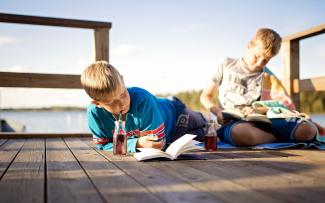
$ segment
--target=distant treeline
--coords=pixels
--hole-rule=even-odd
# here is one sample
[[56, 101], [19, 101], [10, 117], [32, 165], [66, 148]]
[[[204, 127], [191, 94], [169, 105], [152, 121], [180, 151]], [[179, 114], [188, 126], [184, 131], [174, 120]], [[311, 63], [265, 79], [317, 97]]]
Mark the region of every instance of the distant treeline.
[[[324, 114], [325, 112], [325, 91], [321, 92], [302, 92], [300, 97], [301, 99], [301, 112], [317, 114]], [[207, 111], [200, 102], [200, 96], [202, 92], [202, 90], [191, 90], [193, 91], [188, 91], [180, 92], [174, 95], [175, 96], [182, 100], [189, 108], [200, 111], [205, 112]], [[6, 109], [0, 109], [0, 110], [13, 111], [49, 111], [47, 110], [56, 111], [68, 111], [85, 110], [85, 108], [77, 107], [65, 107], [53, 106], [55, 107], [43, 108], [30, 108], [10, 109], [12, 108]], [[171, 96], [172, 94], [160, 94], [156, 96], [164, 97]], [[217, 95], [215, 99], [217, 102]]]
[[[202, 92], [202, 90], [193, 90], [189, 91], [186, 91], [180, 92], [176, 94], [172, 95], [172, 94], [157, 95], [157, 96], [162, 97], [175, 96], [181, 100], [182, 102], [186, 104], [186, 106], [194, 110], [205, 112], [207, 111], [204, 107], [200, 102], [200, 96]], [[214, 98], [217, 99], [217, 98], [218, 97]]]
[[[325, 93], [324, 91], [322, 92], [303, 92], [300, 94], [301, 102], [301, 112], [317, 114], [320, 113], [325, 113]], [[180, 92], [174, 95], [175, 96], [182, 100], [187, 106], [194, 110], [198, 110], [201, 111], [206, 112], [206, 110], [200, 102], [200, 96], [202, 92], [202, 90], [191, 90], [193, 91], [188, 91]], [[162, 97], [171, 96], [167, 94], [165, 95], [157, 95], [160, 96], [164, 96]]]

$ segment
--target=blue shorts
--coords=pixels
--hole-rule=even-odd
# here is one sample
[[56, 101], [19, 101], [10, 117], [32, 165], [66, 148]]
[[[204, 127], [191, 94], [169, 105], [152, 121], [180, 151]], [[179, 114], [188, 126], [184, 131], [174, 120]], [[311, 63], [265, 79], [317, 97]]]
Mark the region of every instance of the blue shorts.
[[173, 136], [172, 141], [174, 141], [179, 138], [185, 134], [192, 134], [197, 135], [194, 140], [202, 141], [200, 142], [204, 141], [204, 137], [207, 132], [207, 121], [206, 119], [201, 112], [193, 111], [185, 106], [182, 101], [175, 97], [173, 97], [172, 100], [174, 104], [176, 111], [177, 119], [175, 132]]
[[[303, 119], [295, 117], [291, 117], [293, 118], [280, 118], [270, 119], [271, 121], [271, 125], [268, 124], [263, 126], [264, 125], [256, 125], [256, 126], [265, 131], [271, 133], [275, 136], [276, 140], [276, 142], [288, 142], [292, 143], [295, 142], [295, 132], [297, 128], [303, 121]], [[230, 144], [235, 145], [232, 139], [231, 134], [232, 130], [237, 124], [246, 122], [247, 121], [242, 121], [234, 120], [224, 125], [220, 128], [218, 129], [217, 134], [220, 139], [225, 142]]]

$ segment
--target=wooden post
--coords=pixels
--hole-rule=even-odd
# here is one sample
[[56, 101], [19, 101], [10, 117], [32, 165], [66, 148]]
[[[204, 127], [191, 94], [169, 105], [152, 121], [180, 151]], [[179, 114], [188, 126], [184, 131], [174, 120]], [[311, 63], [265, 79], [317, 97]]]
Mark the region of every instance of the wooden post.
[[94, 30], [95, 48], [95, 59], [96, 61], [101, 60], [105, 60], [105, 61], [109, 62], [109, 28], [97, 28]]
[[286, 40], [282, 42], [282, 47], [284, 51], [283, 54], [282, 61], [283, 59], [282, 64], [284, 64], [285, 72], [285, 76], [284, 85], [295, 104], [298, 111], [300, 110], [300, 97], [299, 93], [296, 92], [294, 88], [297, 81], [299, 82], [300, 74], [299, 75], [300, 70], [299, 57], [299, 40]]

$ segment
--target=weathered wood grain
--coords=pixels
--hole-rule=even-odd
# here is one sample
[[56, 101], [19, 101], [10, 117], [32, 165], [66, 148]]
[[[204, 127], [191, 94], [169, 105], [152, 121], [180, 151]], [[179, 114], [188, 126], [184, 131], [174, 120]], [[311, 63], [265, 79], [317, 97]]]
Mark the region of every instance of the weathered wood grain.
[[85, 172], [81, 167], [62, 139], [56, 138], [52, 139], [46, 139], [46, 157], [47, 175], [47, 202], [76, 202], [80, 203], [99, 202], [105, 202], [96, 189], [90, 180]]
[[194, 187], [181, 179], [168, 175], [158, 168], [153, 167], [149, 164], [145, 162], [139, 162], [134, 159], [132, 155], [124, 156], [115, 156], [110, 152], [102, 151], [98, 151], [102, 154], [109, 160], [113, 162], [122, 170], [127, 174], [132, 177], [138, 182], [142, 184], [148, 190], [166, 202], [225, 202], [222, 200], [214, 197], [206, 192], [199, 191]]
[[[14, 160], [2, 178], [0, 182], [0, 189], [1, 193], [0, 200], [3, 202], [44, 202], [45, 198], [44, 191], [44, 164], [45, 154], [44, 143], [44, 139], [31, 139], [26, 141], [19, 153]], [[17, 152], [17, 148], [19, 148], [19, 142], [17, 146], [12, 146], [12, 149]]]
[[69, 138], [65, 138], [65, 142], [79, 162], [99, 191], [107, 202], [116, 202], [120, 203], [137, 201], [138, 202], [164, 202], [155, 196], [145, 187], [126, 174], [124, 171], [117, 167], [114, 163], [109, 161], [96, 151], [85, 143], [79, 139]]

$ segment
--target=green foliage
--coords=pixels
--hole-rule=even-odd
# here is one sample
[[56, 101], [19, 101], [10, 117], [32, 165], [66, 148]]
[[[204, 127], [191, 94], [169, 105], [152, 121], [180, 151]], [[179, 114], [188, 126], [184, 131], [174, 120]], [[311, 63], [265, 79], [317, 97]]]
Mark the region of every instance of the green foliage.
[[[181, 100], [185, 105], [193, 110], [204, 112], [206, 112], [207, 111], [201, 103], [200, 100], [200, 96], [202, 92], [202, 90], [192, 90], [190, 91], [186, 91], [180, 92], [174, 95], [168, 94], [162, 95], [158, 95], [156, 96], [164, 97], [171, 96], [175, 96]], [[217, 96], [216, 94], [215, 101], [217, 101]]]
[[[300, 96], [301, 106], [301, 112], [310, 113], [325, 113], [325, 92], [302, 92]], [[187, 106], [188, 107], [194, 110], [203, 111], [201, 112], [206, 112], [206, 110], [200, 101], [200, 96], [202, 92], [202, 90], [192, 90], [190, 91], [186, 91], [180, 92], [172, 96], [175, 96], [184, 102]], [[170, 96], [173, 94], [167, 94], [163, 95], [158, 95], [156, 96], [165, 97]], [[217, 101], [217, 97], [216, 95], [215, 101]]]
[[193, 91], [188, 91], [177, 93], [175, 96], [181, 100], [190, 108], [194, 110], [198, 110], [203, 111], [205, 110], [204, 106], [201, 104], [200, 100], [200, 96], [202, 92], [202, 90], [197, 91], [195, 90], [191, 90]]
[[312, 113], [324, 113], [325, 111], [325, 92], [323, 91], [319, 91], [321, 92], [301, 92], [300, 94], [301, 112]]

